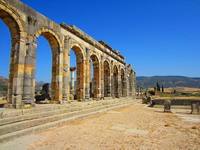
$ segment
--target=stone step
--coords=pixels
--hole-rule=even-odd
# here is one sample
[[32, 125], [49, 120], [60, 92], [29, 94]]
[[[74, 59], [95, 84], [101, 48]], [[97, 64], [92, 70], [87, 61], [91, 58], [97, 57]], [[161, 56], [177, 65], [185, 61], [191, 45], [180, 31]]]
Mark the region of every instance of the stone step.
[[[115, 101], [115, 103], [114, 103], [111, 101], [104, 102], [86, 103], [85, 105], [81, 105], [79, 106], [69, 105], [59, 106], [59, 109], [51, 109], [56, 107], [49, 107], [51, 108], [45, 107], [42, 110], [40, 107], [41, 112], [36, 111], [32, 111], [32, 113], [26, 113], [15, 116], [10, 116], [10, 115], [6, 117], [4, 115], [4, 118], [0, 118], [0, 126], [12, 123], [14, 123], [27, 120], [38, 119], [43, 117], [50, 116], [58, 114], [70, 112], [79, 111], [82, 109], [87, 109], [92, 107], [93, 108], [104, 105], [108, 105], [109, 103], [113, 105], [118, 105], [116, 104], [120, 103], [124, 101]], [[9, 113], [12, 113], [16, 111], [12, 111]], [[9, 114], [8, 111], [7, 114]], [[58, 108], [57, 106], [56, 108]], [[39, 110], [38, 108], [37, 110]], [[17, 111], [19, 110], [15, 110]], [[17, 113], [13, 113], [15, 114]]]
[[[24, 129], [43, 124], [59, 120], [64, 119], [68, 117], [72, 117], [73, 116], [87, 113], [91, 112], [96, 111], [107, 108], [108, 107], [115, 107], [115, 106], [123, 104], [123, 101], [119, 101], [121, 102], [112, 103], [110, 104], [104, 103], [104, 105], [98, 105], [92, 108], [91, 107], [89, 108], [83, 107], [85, 108], [79, 108], [79, 109], [72, 112], [62, 110], [58, 111], [43, 113], [42, 115], [40, 114], [33, 114], [30, 116], [25, 116], [23, 117], [27, 119], [26, 120], [16, 121], [18, 122], [13, 122], [10, 124], [5, 124], [0, 126], [0, 135], [1, 135]], [[5, 119], [8, 120], [9, 118]], [[20, 118], [22, 117], [21, 115]]]
[[90, 111], [90, 109], [82, 110], [71, 112], [62, 113], [60, 114], [47, 116], [36, 119], [23, 120], [23, 121], [18, 122], [10, 124], [8, 124], [0, 126], [0, 135], [6, 134], [9, 133], [20, 130], [27, 128], [28, 128], [43, 124], [55, 121], [70, 117], [74, 116], [91, 112], [97, 110], [104, 109], [107, 107], [105, 106], [98, 106], [96, 109], [96, 107], [91, 109]]
[[71, 107], [62, 107], [62, 108], [50, 111], [50, 109], [45, 111], [44, 110], [39, 113], [40, 112], [35, 112], [30, 114], [26, 114], [12, 117], [1, 118], [0, 121], [0, 126], [12, 123], [14, 123], [27, 120], [37, 119], [49, 116], [65, 113], [77, 111], [80, 111], [82, 108], [87, 109], [91, 107], [96, 108], [94, 107], [102, 106], [99, 104], [97, 105], [90, 105], [86, 107], [85, 105], [85, 107], [81, 106], [75, 106], [74, 108], [73, 104]]
[[115, 101], [120, 101], [118, 100], [112, 99], [110, 100], [105, 100], [97, 101], [96, 100], [94, 104], [93, 102], [95, 101], [84, 102], [73, 102], [70, 104], [56, 104], [58, 105], [52, 104], [37, 104], [37, 107], [29, 109], [8, 109], [6, 108], [0, 109], [0, 120], [4, 118], [15, 117], [34, 114], [35, 113], [49, 112], [62, 109], [69, 108], [69, 109], [71, 108], [75, 109], [77, 107], [78, 110], [81, 107], [88, 108], [86, 107], [95, 106], [101, 105], [105, 103], [113, 103]]
[[[17, 122], [25, 120], [38, 119], [47, 116], [49, 116], [62, 113], [71, 112], [79, 110], [83, 108], [85, 109], [93, 107], [97, 107], [103, 105], [108, 105], [110, 102], [112, 105], [113, 101], [108, 100], [110, 101], [96, 102], [95, 103], [89, 102], [76, 105], [72, 104], [56, 106], [45, 106], [42, 108], [35, 108], [32, 110], [13, 110], [2, 112], [3, 115], [0, 115], [4, 117], [0, 118], [0, 126], [3, 125]], [[115, 103], [118, 103], [118, 101], [115, 101]], [[119, 102], [121, 102], [120, 100]], [[21, 113], [22, 112], [24, 113]]]
[[21, 136], [26, 135], [33, 133], [40, 132], [51, 128], [60, 126], [66, 124], [75, 120], [79, 120], [85, 118], [101, 113], [116, 109], [124, 107], [129, 105], [133, 103], [133, 101], [128, 101], [125, 103], [121, 102], [123, 103], [116, 105], [108, 105], [104, 107], [102, 107], [98, 109], [91, 109], [90, 111], [86, 110], [84, 110], [76, 113], [78, 114], [74, 115], [66, 117], [68, 118], [63, 118], [63, 116], [59, 118], [60, 119], [55, 121], [49, 122], [43, 122], [43, 123], [33, 127], [24, 128], [21, 130], [16, 131], [5, 134], [0, 136], [0, 142], [4, 142]]

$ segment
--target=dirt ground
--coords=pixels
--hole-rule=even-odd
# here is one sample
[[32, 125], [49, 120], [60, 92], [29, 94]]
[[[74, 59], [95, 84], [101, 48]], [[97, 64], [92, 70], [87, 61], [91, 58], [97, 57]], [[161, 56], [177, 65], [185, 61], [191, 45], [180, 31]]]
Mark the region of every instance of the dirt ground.
[[149, 149], [156, 150], [200, 150], [200, 115], [194, 115], [188, 114], [189, 110], [174, 110], [174, 113], [163, 113], [163, 108], [147, 108], [145, 104], [137, 104], [131, 105], [125, 108], [112, 111], [102, 114], [91, 117], [80, 121], [76, 121], [64, 126], [58, 128], [54, 128], [38, 134], [43, 137], [39, 140], [38, 140], [30, 145], [30, 150], [108, 150], [145, 150]]

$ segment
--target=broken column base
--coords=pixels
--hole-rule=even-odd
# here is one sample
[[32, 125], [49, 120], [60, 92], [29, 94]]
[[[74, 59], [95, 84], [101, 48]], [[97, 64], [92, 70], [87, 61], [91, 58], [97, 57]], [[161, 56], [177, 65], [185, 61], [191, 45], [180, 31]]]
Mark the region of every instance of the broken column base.
[[164, 112], [171, 113], [171, 100], [165, 100], [164, 105]]
[[191, 107], [191, 114], [200, 114], [199, 102], [192, 102]]

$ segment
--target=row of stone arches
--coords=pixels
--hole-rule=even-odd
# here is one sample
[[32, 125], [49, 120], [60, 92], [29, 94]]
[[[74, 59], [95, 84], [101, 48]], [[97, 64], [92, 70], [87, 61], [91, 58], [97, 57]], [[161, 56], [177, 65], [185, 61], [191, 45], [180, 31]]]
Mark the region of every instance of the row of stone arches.
[[[103, 97], [116, 97], [127, 96], [127, 91], [125, 91], [127, 84], [128, 80], [126, 77], [126, 70], [124, 66], [122, 68], [115, 64], [111, 64], [111, 60], [101, 60], [98, 55], [88, 53], [88, 50], [73, 40], [66, 36], [63, 40], [57, 31], [41, 25], [35, 25], [39, 22], [32, 17], [27, 17], [27, 20], [23, 20], [21, 16], [12, 8], [4, 3], [0, 2], [0, 17], [3, 21], [8, 27], [10, 31], [12, 42], [11, 51], [8, 92], [8, 100], [10, 104], [17, 106], [17, 105], [30, 104], [34, 103], [35, 84], [36, 58], [37, 40], [41, 35], [48, 41], [51, 48], [52, 56], [52, 69], [51, 92], [51, 97], [52, 101], [56, 101], [69, 100], [70, 94], [69, 79], [70, 69], [70, 65], [69, 61], [70, 59], [69, 52], [71, 48], [76, 56], [76, 92], [78, 100], [82, 100], [87, 99], [91, 97], [90, 89], [90, 85], [89, 74], [93, 74], [94, 87], [93, 94], [93, 99], [100, 99]], [[93, 65], [93, 73], [91, 73], [90, 67], [91, 61]]]

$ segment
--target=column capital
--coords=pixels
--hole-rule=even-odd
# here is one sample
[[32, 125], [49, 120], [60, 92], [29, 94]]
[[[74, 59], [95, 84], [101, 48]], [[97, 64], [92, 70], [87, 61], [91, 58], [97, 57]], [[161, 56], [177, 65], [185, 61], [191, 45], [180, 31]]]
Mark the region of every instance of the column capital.
[[70, 71], [75, 71], [76, 69], [76, 67], [71, 66], [70, 69]]

